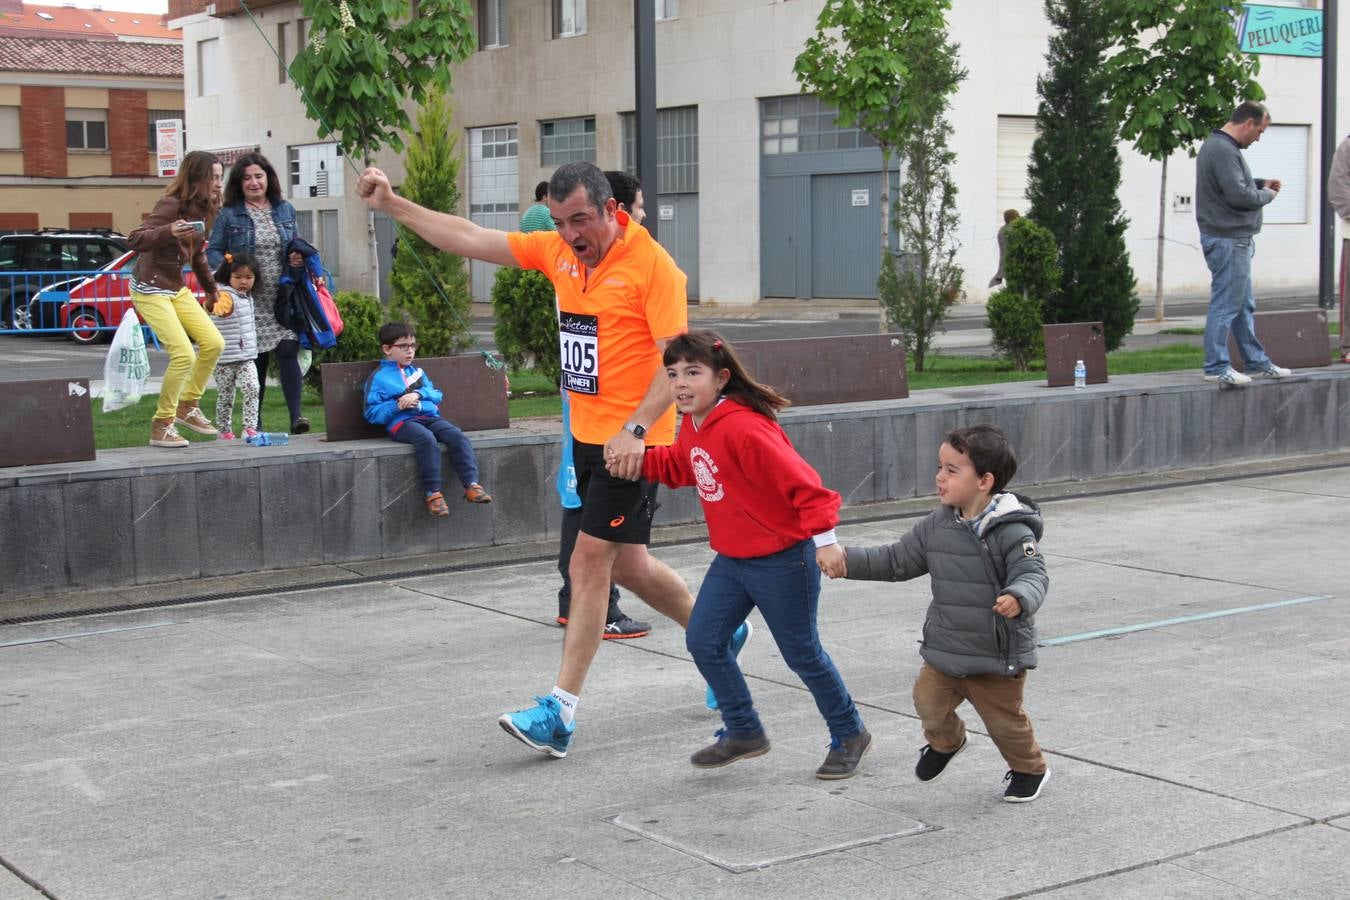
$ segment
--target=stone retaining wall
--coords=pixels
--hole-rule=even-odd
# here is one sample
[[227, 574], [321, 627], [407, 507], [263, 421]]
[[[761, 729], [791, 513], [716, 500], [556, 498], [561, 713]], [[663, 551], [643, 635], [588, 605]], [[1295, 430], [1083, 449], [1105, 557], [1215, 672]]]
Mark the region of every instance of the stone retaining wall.
[[[553, 479], [559, 460], [559, 435], [514, 428], [472, 434], [484, 482], [495, 498], [488, 507], [453, 502], [449, 519], [426, 516], [410, 449], [383, 439], [329, 444], [308, 436], [283, 447], [253, 448], [239, 442], [195, 445], [181, 452], [141, 448], [100, 452], [94, 462], [0, 469], [0, 600], [328, 563], [340, 563], [545, 539], [556, 535], [560, 517]], [[1336, 367], [1232, 390], [1205, 383], [1194, 373], [1122, 377], [1079, 391], [1026, 383], [919, 392], [904, 400], [788, 409], [781, 417], [796, 446], [850, 506], [930, 494], [938, 444], [948, 429], [988, 421], [1006, 430], [1020, 454], [1015, 487], [1322, 452], [1350, 448], [1350, 367]], [[658, 524], [675, 524], [699, 519], [697, 498], [687, 490], [663, 492]]]

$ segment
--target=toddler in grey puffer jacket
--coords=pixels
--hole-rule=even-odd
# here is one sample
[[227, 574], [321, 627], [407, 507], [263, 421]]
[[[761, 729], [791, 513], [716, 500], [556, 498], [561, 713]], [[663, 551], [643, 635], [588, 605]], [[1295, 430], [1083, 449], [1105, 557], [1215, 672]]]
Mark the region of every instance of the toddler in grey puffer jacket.
[[925, 618], [920, 652], [924, 661], [912, 694], [929, 744], [921, 749], [915, 776], [927, 783], [940, 775], [950, 760], [966, 746], [966, 728], [955, 710], [965, 700], [974, 706], [1009, 767], [1004, 800], [1022, 803], [1036, 798], [1050, 775], [1022, 703], [1027, 670], [1037, 666], [1035, 615], [1043, 604], [1049, 581], [1039, 543], [1044, 527], [1038, 506], [1028, 499], [1002, 490], [1016, 470], [1016, 459], [1003, 433], [993, 426], [980, 425], [951, 432], [940, 447], [936, 486], [942, 505], [896, 542], [883, 547], [847, 548], [844, 565], [826, 575], [864, 580], [902, 581], [929, 574], [934, 595]]

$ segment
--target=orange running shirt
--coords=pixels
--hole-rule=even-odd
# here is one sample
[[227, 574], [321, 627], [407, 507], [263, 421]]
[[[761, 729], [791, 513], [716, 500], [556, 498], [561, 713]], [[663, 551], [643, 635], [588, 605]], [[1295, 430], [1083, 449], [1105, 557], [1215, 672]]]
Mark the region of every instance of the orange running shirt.
[[[570, 392], [572, 434], [584, 443], [603, 444], [624, 426], [645, 396], [655, 374], [664, 368], [655, 341], [687, 331], [686, 276], [646, 230], [620, 210], [616, 215], [623, 230], [599, 264], [589, 274], [557, 232], [508, 233], [509, 246], [520, 267], [541, 271], [554, 285], [560, 307], [559, 335], [563, 359], [563, 385]], [[652, 445], [670, 445], [674, 436], [675, 412], [673, 404], [647, 429], [646, 442]]]

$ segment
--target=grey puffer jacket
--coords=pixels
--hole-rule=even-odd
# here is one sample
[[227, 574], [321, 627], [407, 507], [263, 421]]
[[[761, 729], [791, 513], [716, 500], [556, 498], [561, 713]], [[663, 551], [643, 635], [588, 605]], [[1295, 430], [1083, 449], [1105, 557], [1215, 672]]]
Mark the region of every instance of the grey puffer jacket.
[[[1006, 492], [980, 525], [981, 535], [957, 518], [956, 510], [944, 505], [925, 518], [896, 543], [879, 547], [846, 549], [848, 579], [900, 581], [931, 574], [933, 599], [924, 622], [920, 654], [931, 666], [954, 678], [986, 673], [1010, 676], [1037, 665], [1035, 615], [1044, 601], [1049, 579], [1038, 543], [1044, 527], [1039, 509], [1030, 499]], [[1003, 592], [1017, 597], [1023, 612], [1011, 620], [992, 611], [996, 599]]]

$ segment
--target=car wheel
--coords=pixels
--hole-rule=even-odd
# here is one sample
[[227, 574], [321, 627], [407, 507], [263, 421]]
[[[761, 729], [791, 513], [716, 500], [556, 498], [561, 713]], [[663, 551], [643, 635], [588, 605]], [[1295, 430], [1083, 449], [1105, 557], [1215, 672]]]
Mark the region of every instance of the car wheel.
[[28, 298], [19, 296], [12, 299], [7, 307], [4, 324], [6, 328], [18, 331], [26, 331], [32, 329], [32, 323], [30, 311], [30, 303]]
[[70, 314], [69, 321], [69, 330], [67, 334], [69, 338], [79, 344], [86, 345], [105, 342], [111, 340], [111, 333], [97, 330], [105, 324], [97, 311], [88, 307], [79, 307]]

